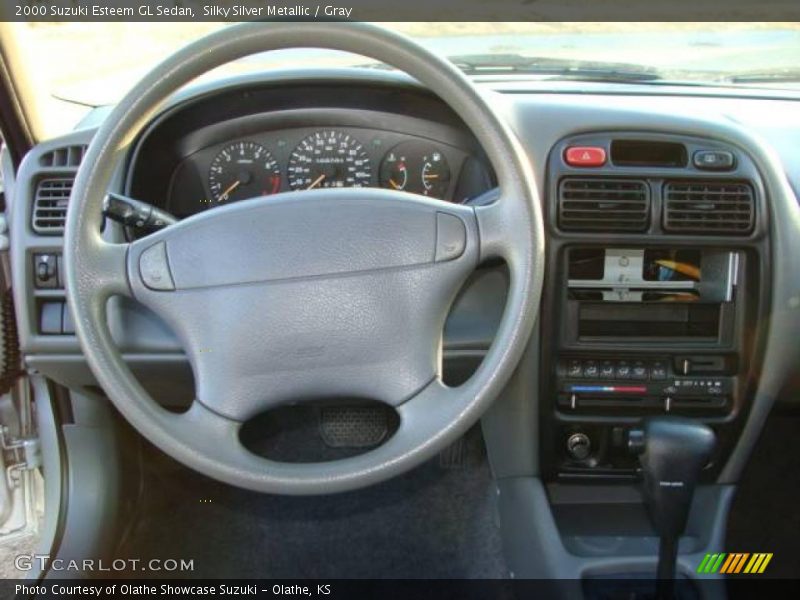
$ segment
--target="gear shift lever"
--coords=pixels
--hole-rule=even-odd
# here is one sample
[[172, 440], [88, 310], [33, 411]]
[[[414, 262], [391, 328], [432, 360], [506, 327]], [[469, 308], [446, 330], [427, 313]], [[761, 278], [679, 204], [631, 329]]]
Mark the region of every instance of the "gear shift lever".
[[675, 576], [679, 537], [685, 530], [696, 482], [702, 469], [709, 459], [715, 444], [715, 435], [709, 427], [689, 419], [678, 417], [657, 417], [645, 420], [641, 429], [631, 430], [628, 439], [629, 448], [638, 454], [644, 477], [644, 500], [653, 525], [660, 537], [659, 561], [657, 571], [658, 585], [657, 598], [662, 599], [671, 598]]

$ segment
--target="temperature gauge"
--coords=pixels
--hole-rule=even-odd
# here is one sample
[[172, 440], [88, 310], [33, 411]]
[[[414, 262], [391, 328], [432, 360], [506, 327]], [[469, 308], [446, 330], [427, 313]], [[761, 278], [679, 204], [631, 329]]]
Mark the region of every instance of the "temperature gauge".
[[406, 153], [391, 151], [385, 156], [380, 168], [380, 180], [382, 187], [397, 190], [405, 190], [408, 184], [409, 178]]
[[390, 150], [385, 156], [381, 164], [379, 173], [381, 186], [388, 189], [419, 194], [442, 199], [446, 197], [449, 189], [451, 174], [447, 161], [442, 151], [429, 143], [415, 140], [401, 143]]

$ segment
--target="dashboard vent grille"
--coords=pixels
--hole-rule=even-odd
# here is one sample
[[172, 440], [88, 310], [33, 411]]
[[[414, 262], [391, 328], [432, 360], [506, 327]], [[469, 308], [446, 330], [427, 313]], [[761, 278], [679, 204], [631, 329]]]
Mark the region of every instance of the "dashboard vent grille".
[[41, 166], [46, 167], [78, 167], [86, 153], [87, 145], [74, 145], [55, 149], [42, 155], [39, 160]]
[[70, 178], [52, 178], [41, 180], [37, 186], [34, 201], [32, 224], [34, 231], [41, 234], [52, 235], [63, 233], [64, 229], [68, 203], [74, 180]]
[[665, 230], [671, 232], [724, 233], [744, 235], [752, 230], [754, 222], [754, 192], [752, 186], [746, 183], [714, 180], [703, 180], [699, 181], [670, 181], [664, 185], [664, 205], [663, 224]]
[[650, 200], [649, 189], [646, 182], [638, 180], [593, 178], [566, 178], [560, 181], [558, 199], [558, 222], [561, 229], [573, 231], [601, 231], [606, 232], [645, 231], [649, 223]]

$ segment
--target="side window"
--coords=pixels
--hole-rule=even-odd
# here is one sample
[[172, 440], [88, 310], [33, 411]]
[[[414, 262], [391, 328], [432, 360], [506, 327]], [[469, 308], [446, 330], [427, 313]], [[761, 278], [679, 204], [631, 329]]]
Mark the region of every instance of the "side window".
[[[6, 147], [4, 137], [0, 131], [0, 234], [0, 252], [7, 250], [9, 245], [7, 214], [9, 208], [9, 204], [12, 200], [9, 194], [13, 193], [13, 171], [8, 171], [12, 166], [9, 154], [9, 149]], [[12, 189], [7, 188], [7, 183]]]
[[0, 130], [0, 213], [6, 212], [9, 208], [9, 203], [13, 201], [9, 194], [13, 193], [14, 173], [13, 168], [13, 161], [11, 160], [10, 149], [6, 145], [5, 138]]
[[[5, 189], [3, 179], [3, 172], [2, 165], [0, 165], [0, 211], [4, 211], [6, 207], [5, 198]], [[0, 134], [0, 157], [2, 157], [5, 151], [5, 145], [3, 136], [1, 131]]]

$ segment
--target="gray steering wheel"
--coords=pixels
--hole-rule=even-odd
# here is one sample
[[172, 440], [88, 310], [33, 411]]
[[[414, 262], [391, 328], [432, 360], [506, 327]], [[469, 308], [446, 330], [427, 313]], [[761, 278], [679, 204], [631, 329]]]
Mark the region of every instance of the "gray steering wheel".
[[[362, 487], [398, 475], [436, 454], [472, 426], [501, 391], [521, 357], [537, 314], [543, 279], [543, 224], [532, 169], [516, 138], [467, 78], [452, 65], [406, 38], [374, 26], [350, 23], [249, 23], [222, 30], [192, 44], [160, 64], [123, 98], [96, 133], [76, 179], [68, 212], [65, 239], [66, 292], [84, 354], [96, 378], [118, 410], [146, 439], [187, 466], [230, 484], [263, 492], [287, 494], [324, 494]], [[446, 102], [472, 130], [495, 168], [501, 193], [489, 206], [470, 207], [379, 189], [329, 189], [289, 193], [238, 202], [196, 215], [131, 244], [108, 243], [101, 234], [101, 205], [112, 175], [130, 144], [172, 92], [211, 69], [257, 52], [311, 46], [371, 56], [410, 74]], [[399, 428], [384, 444], [359, 456], [323, 463], [282, 463], [256, 456], [241, 445], [239, 427], [254, 416], [280, 404], [307, 402], [322, 397], [373, 398], [397, 409]], [[177, 333], [194, 371], [197, 397], [188, 411], [179, 415], [159, 407], [133, 376], [111, 338], [106, 317], [107, 300], [114, 295], [129, 296], [153, 310]], [[446, 315], [459, 289], [479, 262], [498, 257], [508, 264], [510, 283], [507, 305], [494, 342], [473, 377], [455, 389], [441, 382], [441, 336]]]

